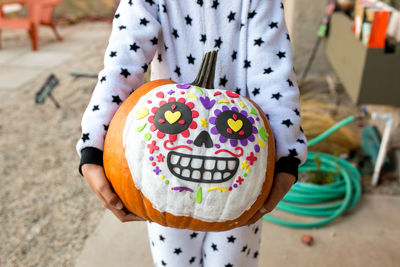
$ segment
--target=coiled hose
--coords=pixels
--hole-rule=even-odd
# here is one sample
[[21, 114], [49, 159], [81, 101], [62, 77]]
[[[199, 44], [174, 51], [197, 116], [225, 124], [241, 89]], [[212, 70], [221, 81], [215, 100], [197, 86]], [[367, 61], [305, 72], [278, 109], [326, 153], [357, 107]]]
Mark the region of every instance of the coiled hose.
[[[359, 201], [361, 194], [361, 176], [358, 170], [346, 160], [323, 153], [309, 152], [306, 163], [299, 168], [299, 172], [319, 171], [326, 172], [338, 173], [335, 177], [334, 182], [328, 185], [318, 185], [307, 183], [298, 182], [294, 184], [289, 192], [277, 206], [276, 209], [286, 212], [298, 215], [316, 217], [321, 217], [323, 218], [315, 222], [307, 223], [289, 221], [266, 215], [262, 219], [284, 226], [298, 228], [303, 228], [320, 227], [336, 219], [345, 212], [349, 210]], [[307, 143], [309, 147], [321, 141], [340, 128], [354, 121], [355, 117], [351, 116], [341, 121], [325, 132]], [[320, 158], [320, 167], [318, 168], [314, 160], [315, 155]]]

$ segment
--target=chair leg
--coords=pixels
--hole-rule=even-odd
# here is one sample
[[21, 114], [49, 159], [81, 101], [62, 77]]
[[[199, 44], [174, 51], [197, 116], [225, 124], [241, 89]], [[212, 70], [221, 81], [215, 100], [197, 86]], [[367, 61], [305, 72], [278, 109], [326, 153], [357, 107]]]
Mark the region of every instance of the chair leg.
[[2, 48], [2, 31], [0, 28], [0, 51]]
[[49, 25], [52, 29], [58, 41], [63, 41], [63, 39], [57, 30], [54, 23], [52, 21]]
[[32, 25], [29, 31], [30, 39], [31, 37], [32, 49], [33, 51], [37, 51], [39, 47], [38, 32], [38, 25]]

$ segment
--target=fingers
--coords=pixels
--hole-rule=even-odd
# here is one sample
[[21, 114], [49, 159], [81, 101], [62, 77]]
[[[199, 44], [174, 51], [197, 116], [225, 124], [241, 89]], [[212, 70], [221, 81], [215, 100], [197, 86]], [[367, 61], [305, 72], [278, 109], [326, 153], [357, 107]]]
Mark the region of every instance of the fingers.
[[116, 208], [112, 208], [110, 209], [109, 209], [120, 221], [124, 223], [124, 222], [135, 221], [143, 221], [145, 220], [131, 213], [125, 209], [120, 210], [114, 209]]

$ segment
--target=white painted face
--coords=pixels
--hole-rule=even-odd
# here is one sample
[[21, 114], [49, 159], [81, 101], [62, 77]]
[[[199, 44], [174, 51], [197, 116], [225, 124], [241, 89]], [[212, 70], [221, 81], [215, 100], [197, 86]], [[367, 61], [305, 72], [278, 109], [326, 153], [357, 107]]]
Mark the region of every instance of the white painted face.
[[157, 88], [142, 96], [135, 107], [129, 113], [124, 130], [124, 140], [125, 154], [135, 185], [153, 204], [154, 208], [161, 212], [167, 212], [177, 216], [187, 216], [209, 222], [219, 222], [236, 219], [253, 205], [260, 194], [265, 177], [268, 155], [268, 133], [256, 107], [244, 97], [229, 91], [217, 89], [205, 89], [185, 84], [168, 84]]

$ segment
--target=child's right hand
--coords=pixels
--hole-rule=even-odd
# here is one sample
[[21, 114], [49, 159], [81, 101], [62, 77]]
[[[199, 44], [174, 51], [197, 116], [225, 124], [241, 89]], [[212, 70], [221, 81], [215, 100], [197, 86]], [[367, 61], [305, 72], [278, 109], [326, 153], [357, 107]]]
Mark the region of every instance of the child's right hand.
[[121, 222], [136, 221], [143, 221], [145, 220], [131, 213], [123, 206], [122, 202], [112, 189], [105, 175], [104, 169], [100, 166], [95, 164], [84, 164], [82, 167], [82, 172], [87, 182], [93, 191], [102, 202], [104, 207], [110, 210]]

